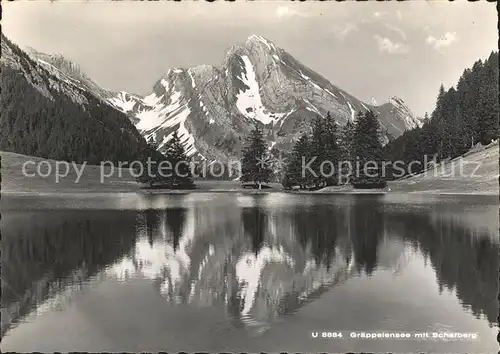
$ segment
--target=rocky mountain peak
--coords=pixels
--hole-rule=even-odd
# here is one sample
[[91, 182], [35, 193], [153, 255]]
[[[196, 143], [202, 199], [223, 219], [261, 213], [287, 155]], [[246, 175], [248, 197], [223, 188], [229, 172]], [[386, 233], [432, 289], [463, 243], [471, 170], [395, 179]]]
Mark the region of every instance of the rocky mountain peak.
[[83, 80], [90, 80], [82, 71], [79, 65], [72, 61], [66, 58], [63, 53], [48, 54], [39, 52], [31, 47], [27, 47], [26, 51], [32, 58], [39, 62], [46, 67], [51, 66], [58, 70], [63, 72], [68, 75], [74, 78], [79, 78]]
[[252, 34], [253, 35], [249, 36], [245, 42], [245, 47], [250, 49], [251, 48], [258, 48], [265, 51], [274, 52], [278, 51], [278, 47], [271, 41], [263, 37], [258, 35]]
[[236, 61], [240, 61], [243, 56], [249, 57], [255, 64], [265, 65], [271, 63], [273, 57], [276, 59], [282, 50], [271, 41], [261, 36], [253, 34], [246, 39], [244, 43], [232, 46], [227, 50], [225, 60], [223, 66], [227, 66]]
[[168, 77], [174, 77], [178, 75], [183, 74], [185, 71], [185, 69], [181, 68], [171, 68], [173, 69], [169, 69], [166, 75]]
[[402, 99], [396, 96], [391, 96], [388, 101], [393, 105], [399, 109], [403, 110], [407, 113], [411, 115], [413, 115], [413, 114], [410, 109]]
[[388, 101], [392, 104], [396, 106], [406, 106], [403, 100], [400, 98], [396, 96], [391, 96]]

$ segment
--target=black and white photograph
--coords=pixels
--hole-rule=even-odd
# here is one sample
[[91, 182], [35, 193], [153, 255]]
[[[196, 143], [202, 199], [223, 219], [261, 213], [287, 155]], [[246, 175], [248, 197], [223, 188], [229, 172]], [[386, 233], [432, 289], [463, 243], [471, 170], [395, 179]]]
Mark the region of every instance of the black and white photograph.
[[498, 16], [496, 2], [480, 1], [163, 1], [38, 0], [2, 2], [0, 76], [1, 352], [94, 352], [317, 353], [374, 352], [409, 353], [493, 353], [499, 351], [499, 105]]

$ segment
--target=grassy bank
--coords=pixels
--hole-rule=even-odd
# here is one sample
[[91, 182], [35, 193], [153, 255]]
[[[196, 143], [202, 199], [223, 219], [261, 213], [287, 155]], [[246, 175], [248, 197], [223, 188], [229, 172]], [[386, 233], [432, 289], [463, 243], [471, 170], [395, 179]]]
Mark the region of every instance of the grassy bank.
[[435, 168], [418, 175], [396, 181], [390, 183], [391, 192], [416, 193], [447, 194], [479, 194], [498, 195], [499, 185], [499, 147], [498, 142], [489, 146], [470, 151], [463, 156], [443, 163]]
[[[7, 152], [0, 152], [1, 160], [2, 164], [1, 169], [2, 182], [1, 187], [2, 192], [30, 193], [51, 193], [106, 192], [135, 192], [139, 190], [139, 186], [129, 172], [128, 169], [116, 169], [112, 175], [110, 173], [110, 168], [104, 169], [105, 173], [110, 174], [110, 178], [104, 178], [101, 184], [101, 170], [100, 166], [87, 165], [83, 170], [80, 180], [76, 183], [78, 175], [73, 165], [70, 168], [67, 176], [61, 177], [57, 183], [55, 173], [57, 165], [57, 161], [45, 159]], [[40, 171], [45, 174], [51, 170], [51, 174], [46, 177], [38, 176], [36, 164], [43, 162], [41, 161], [46, 161], [40, 166]], [[27, 164], [25, 170], [26, 174], [23, 173], [23, 165], [28, 161], [33, 161], [35, 164]], [[77, 171], [81, 171], [82, 165], [76, 165]], [[61, 173], [65, 173], [61, 165]], [[32, 178], [28, 176], [35, 174]]]
[[[239, 181], [228, 181], [196, 180], [196, 188], [192, 190], [168, 190], [156, 189], [152, 190], [142, 189], [127, 169], [121, 169], [115, 168], [113, 172], [109, 167], [103, 169], [103, 175], [110, 175], [101, 179], [101, 166], [86, 165], [78, 181], [78, 171], [82, 171], [82, 165], [70, 166], [68, 173], [65, 177], [60, 177], [56, 183], [56, 175], [57, 161], [0, 151], [0, 156], [2, 160], [1, 173], [2, 178], [1, 189], [2, 193], [45, 193], [49, 194], [66, 193], [117, 193], [138, 192], [150, 194], [166, 193], [229, 192], [262, 193], [282, 191], [281, 184], [271, 183], [269, 189], [257, 190], [243, 188]], [[43, 162], [41, 169], [42, 174], [46, 174], [50, 169], [52, 173], [45, 177], [40, 176], [37, 172], [36, 165]], [[23, 174], [23, 165], [29, 161], [35, 162], [27, 165]], [[66, 174], [61, 165], [61, 174]]]
[[316, 193], [382, 194], [389, 193], [445, 194], [468, 195], [498, 195], [499, 185], [499, 148], [498, 142], [485, 147], [477, 148], [468, 152], [461, 157], [444, 162], [433, 169], [430, 169], [424, 173], [394, 181], [388, 183], [389, 191], [380, 189], [370, 190], [356, 190], [349, 186], [327, 187], [315, 192]]

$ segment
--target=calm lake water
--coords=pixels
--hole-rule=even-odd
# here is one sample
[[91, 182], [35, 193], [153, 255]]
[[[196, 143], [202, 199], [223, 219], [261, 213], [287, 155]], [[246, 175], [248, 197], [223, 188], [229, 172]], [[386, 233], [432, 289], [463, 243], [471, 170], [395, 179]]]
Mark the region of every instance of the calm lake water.
[[[497, 198], [476, 197], [337, 196], [276, 194], [258, 195], [197, 193], [184, 195], [95, 195], [56, 197], [2, 196], [2, 342], [1, 351], [174, 351], [331, 352], [361, 351], [420, 352], [497, 352], [498, 207]], [[474, 333], [477, 339], [350, 339], [350, 332], [423, 333]], [[341, 333], [343, 338], [321, 338], [323, 332]]]

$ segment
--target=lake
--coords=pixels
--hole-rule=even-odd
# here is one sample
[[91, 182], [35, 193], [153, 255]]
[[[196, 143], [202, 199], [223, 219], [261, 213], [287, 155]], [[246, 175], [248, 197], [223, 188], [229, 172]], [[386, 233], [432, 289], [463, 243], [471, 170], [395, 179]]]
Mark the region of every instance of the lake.
[[[498, 197], [484, 197], [385, 195], [298, 195], [277, 193], [257, 195], [210, 193], [196, 193], [183, 195], [95, 194], [54, 196], [2, 195], [2, 337], [1, 350], [22, 352], [85, 351], [159, 351], [344, 352], [348, 351], [431, 352], [497, 352], [497, 316], [498, 244]], [[369, 339], [359, 336], [376, 332], [393, 337]], [[409, 335], [407, 339], [394, 336]]]

